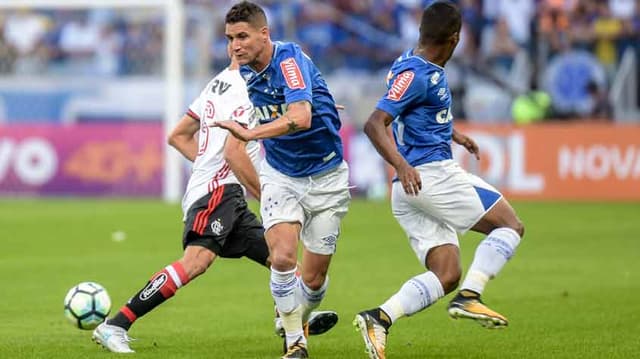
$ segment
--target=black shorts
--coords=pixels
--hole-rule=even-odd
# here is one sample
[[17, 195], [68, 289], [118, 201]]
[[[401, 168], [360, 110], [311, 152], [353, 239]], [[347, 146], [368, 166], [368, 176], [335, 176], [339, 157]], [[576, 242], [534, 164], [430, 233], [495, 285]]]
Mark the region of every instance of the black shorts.
[[186, 218], [183, 239], [183, 247], [194, 245], [206, 247], [221, 257], [228, 258], [239, 258], [245, 256], [265, 266], [269, 253], [264, 236], [264, 228], [253, 212], [249, 211], [241, 186], [237, 184], [225, 184], [199, 199], [189, 208]]

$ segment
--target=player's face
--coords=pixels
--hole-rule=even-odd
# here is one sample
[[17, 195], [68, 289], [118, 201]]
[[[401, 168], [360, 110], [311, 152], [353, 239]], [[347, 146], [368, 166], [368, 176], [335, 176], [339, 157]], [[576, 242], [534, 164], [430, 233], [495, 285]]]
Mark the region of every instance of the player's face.
[[225, 25], [225, 34], [229, 42], [229, 51], [235, 58], [240, 65], [253, 64], [263, 53], [268, 43], [269, 35], [267, 27], [257, 28], [246, 22], [240, 22]]

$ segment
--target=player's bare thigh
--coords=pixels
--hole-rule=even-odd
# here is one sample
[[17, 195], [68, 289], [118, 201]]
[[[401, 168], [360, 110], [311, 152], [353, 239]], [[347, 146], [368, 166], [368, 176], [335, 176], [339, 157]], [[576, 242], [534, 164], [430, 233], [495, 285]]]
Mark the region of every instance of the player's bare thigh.
[[522, 237], [524, 234], [524, 225], [518, 217], [514, 209], [504, 197], [502, 197], [471, 229], [477, 232], [488, 234], [496, 228], [506, 227], [514, 230]]

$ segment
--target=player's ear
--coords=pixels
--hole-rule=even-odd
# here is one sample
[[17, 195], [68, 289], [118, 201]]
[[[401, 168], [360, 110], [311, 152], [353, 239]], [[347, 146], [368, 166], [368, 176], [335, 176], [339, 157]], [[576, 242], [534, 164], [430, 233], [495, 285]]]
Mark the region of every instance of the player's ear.
[[454, 32], [450, 37], [450, 42], [454, 47], [459, 41], [460, 37], [460, 33], [458, 32]]
[[260, 30], [261, 36], [262, 34], [263, 42], [265, 42], [266, 43], [270, 36], [270, 32], [268, 27], [267, 26], [263, 26]]

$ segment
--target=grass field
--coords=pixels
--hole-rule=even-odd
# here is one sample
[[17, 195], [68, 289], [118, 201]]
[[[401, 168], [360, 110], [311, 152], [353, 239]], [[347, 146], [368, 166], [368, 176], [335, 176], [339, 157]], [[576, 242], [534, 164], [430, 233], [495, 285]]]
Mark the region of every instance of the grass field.
[[[640, 204], [564, 203], [514, 203], [527, 228], [527, 234], [512, 261], [484, 293], [485, 301], [510, 318], [510, 328], [498, 331], [485, 330], [473, 322], [449, 320], [445, 310], [449, 296], [424, 312], [398, 322], [392, 329], [387, 350], [388, 358], [640, 358], [640, 251]], [[181, 209], [155, 201], [81, 200], [15, 201], [5, 200], [0, 201], [0, 358], [101, 358], [114, 357], [90, 341], [90, 332], [73, 328], [63, 318], [62, 301], [67, 290], [78, 282], [90, 280], [99, 282], [108, 289], [116, 311], [153, 273], [181, 255]], [[268, 289], [268, 272], [245, 259], [218, 261], [204, 276], [189, 284], [171, 300], [137, 322], [129, 333], [138, 340], [132, 343], [136, 358], [277, 358], [282, 341], [273, 334], [273, 306]], [[313, 358], [366, 358], [361, 340], [351, 325], [354, 313], [380, 304], [409, 278], [422, 270], [390, 212], [388, 204], [355, 201], [347, 218], [331, 270], [331, 286], [322, 308], [338, 310], [341, 320], [331, 332], [311, 339], [310, 352]], [[470, 234], [461, 239], [464, 268], [468, 267], [480, 235]], [[114, 231], [124, 231], [128, 237], [122, 243], [111, 240]]]

